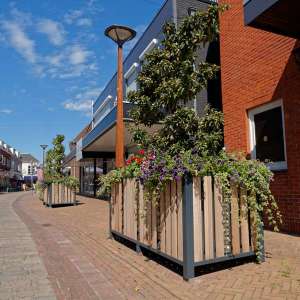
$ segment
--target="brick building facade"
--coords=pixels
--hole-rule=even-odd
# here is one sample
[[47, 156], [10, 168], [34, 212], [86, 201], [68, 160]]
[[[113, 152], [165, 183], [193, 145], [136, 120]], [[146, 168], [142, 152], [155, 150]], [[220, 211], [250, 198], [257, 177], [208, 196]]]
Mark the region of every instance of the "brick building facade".
[[[274, 164], [275, 179], [272, 183], [272, 191], [277, 200], [283, 216], [283, 225], [280, 229], [291, 232], [300, 233], [300, 85], [300, 66], [297, 64], [293, 50], [299, 47], [297, 40], [281, 35], [250, 27], [244, 24], [244, 13], [243, 0], [223, 0], [219, 2], [230, 4], [230, 9], [222, 14], [220, 21], [221, 31], [220, 41], [222, 94], [223, 107], [225, 122], [225, 146], [228, 151], [243, 151], [255, 158], [258, 152], [274, 152], [274, 156], [282, 157], [279, 162]], [[253, 139], [253, 130], [263, 132], [260, 141], [258, 132]]]

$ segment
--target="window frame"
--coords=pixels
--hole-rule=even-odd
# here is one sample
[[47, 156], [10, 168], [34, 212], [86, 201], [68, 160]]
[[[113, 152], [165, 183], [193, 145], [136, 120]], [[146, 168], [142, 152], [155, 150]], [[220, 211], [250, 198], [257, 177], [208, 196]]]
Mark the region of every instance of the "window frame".
[[283, 136], [284, 150], [284, 154], [285, 160], [283, 161], [273, 162], [265, 164], [269, 167], [270, 170], [275, 171], [279, 171], [286, 170], [288, 169], [287, 162], [286, 142], [285, 125], [284, 110], [282, 98], [278, 100], [274, 101], [258, 107], [251, 109], [248, 110], [249, 129], [250, 139], [250, 151], [251, 157], [252, 159], [256, 159], [256, 141], [255, 124], [254, 119], [255, 115], [280, 107], [281, 109], [282, 122]]
[[145, 55], [151, 51], [153, 49], [159, 44], [159, 40], [155, 38], [147, 45], [147, 46], [142, 52], [139, 56], [139, 60], [142, 64], [143, 63], [145, 59]]

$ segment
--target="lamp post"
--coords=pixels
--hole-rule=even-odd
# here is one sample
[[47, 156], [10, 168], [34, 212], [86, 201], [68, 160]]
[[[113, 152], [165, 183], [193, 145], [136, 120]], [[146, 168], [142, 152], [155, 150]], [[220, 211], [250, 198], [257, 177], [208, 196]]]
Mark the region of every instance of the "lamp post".
[[105, 35], [114, 41], [118, 46], [118, 65], [117, 88], [117, 109], [116, 132], [116, 136], [115, 153], [116, 159], [115, 164], [117, 168], [124, 166], [124, 124], [123, 120], [124, 116], [123, 111], [123, 47], [124, 43], [132, 39], [136, 36], [136, 32], [132, 29], [128, 27], [119, 25], [113, 25], [108, 27], [105, 31]]

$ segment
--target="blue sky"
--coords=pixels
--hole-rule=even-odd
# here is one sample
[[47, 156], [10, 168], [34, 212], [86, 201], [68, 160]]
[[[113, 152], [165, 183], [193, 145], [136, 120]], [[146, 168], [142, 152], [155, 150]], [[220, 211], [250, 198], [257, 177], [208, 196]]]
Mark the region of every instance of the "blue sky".
[[[140, 36], [162, 4], [163, 0], [50, 0], [12, 1], [0, 0], [1, 5], [0, 18], [0, 56], [1, 60], [0, 77], [0, 138], [13, 147], [23, 152], [31, 153], [40, 160], [41, 154], [40, 144], [51, 144], [52, 139], [57, 133], [64, 134], [68, 143], [91, 119], [91, 101], [96, 99], [100, 92], [116, 70], [116, 52], [115, 45], [104, 36], [103, 32], [106, 27], [114, 23], [123, 24], [133, 27]], [[136, 39], [127, 46], [126, 53], [134, 44]]]

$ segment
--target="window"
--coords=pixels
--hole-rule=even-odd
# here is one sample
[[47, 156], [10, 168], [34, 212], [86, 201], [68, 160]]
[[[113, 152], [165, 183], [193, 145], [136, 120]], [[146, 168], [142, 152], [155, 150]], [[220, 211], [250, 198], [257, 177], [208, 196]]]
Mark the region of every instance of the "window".
[[284, 126], [284, 119], [282, 101], [279, 100], [257, 108], [253, 109], [249, 111], [250, 131], [250, 138], [251, 154], [252, 158], [265, 162], [268, 164], [271, 170], [280, 170], [287, 169]]

